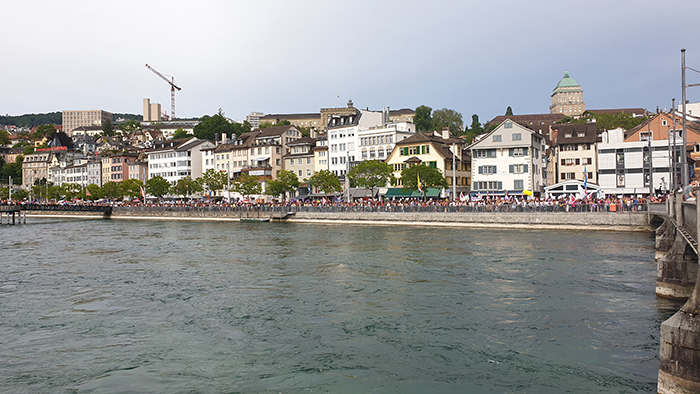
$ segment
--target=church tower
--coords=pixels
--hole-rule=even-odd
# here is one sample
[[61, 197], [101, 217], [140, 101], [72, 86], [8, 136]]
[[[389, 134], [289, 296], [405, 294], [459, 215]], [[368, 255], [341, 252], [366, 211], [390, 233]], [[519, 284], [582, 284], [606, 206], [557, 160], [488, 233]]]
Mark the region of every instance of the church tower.
[[550, 107], [550, 114], [561, 114], [578, 118], [585, 110], [585, 104], [583, 100], [583, 92], [580, 85], [577, 84], [576, 81], [569, 76], [568, 72], [565, 71], [564, 75], [553, 91], [552, 96], [552, 103]]

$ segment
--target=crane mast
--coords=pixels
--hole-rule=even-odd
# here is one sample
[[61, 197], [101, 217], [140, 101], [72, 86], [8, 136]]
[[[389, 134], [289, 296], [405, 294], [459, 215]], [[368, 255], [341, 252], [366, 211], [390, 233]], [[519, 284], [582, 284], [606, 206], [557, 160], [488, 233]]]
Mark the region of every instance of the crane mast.
[[[175, 91], [182, 89], [175, 84], [174, 76], [167, 76], [159, 72], [147, 64], [144, 65], [150, 70], [168, 83], [171, 87], [171, 111], [170, 118], [173, 119], [175, 118]], [[167, 78], [170, 77], [170, 79]]]

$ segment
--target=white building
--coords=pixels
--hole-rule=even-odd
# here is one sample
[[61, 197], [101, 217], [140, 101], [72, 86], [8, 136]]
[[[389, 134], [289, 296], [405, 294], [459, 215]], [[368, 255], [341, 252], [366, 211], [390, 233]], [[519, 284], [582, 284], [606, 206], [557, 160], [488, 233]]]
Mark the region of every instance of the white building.
[[544, 182], [542, 172], [545, 148], [545, 142], [543, 136], [507, 118], [495, 129], [468, 147], [471, 152], [471, 180], [473, 193], [496, 195], [503, 195], [507, 192], [511, 195], [522, 195], [524, 190], [532, 191], [536, 196], [543, 191]]
[[409, 137], [415, 134], [415, 124], [408, 122], [402, 122], [400, 123], [394, 123], [371, 127], [367, 129], [360, 129], [357, 133], [359, 156], [358, 161], [373, 160], [386, 160], [390, 155], [394, 148], [396, 143]]
[[[669, 159], [672, 148], [669, 140], [653, 140], [624, 142], [624, 130], [619, 129], [602, 132], [602, 141], [598, 147], [598, 175], [599, 183], [602, 193], [620, 195], [648, 195], [651, 186], [652, 193], [663, 193], [669, 188], [670, 173], [673, 166]], [[681, 157], [682, 145], [682, 140], [677, 142], [677, 157]], [[678, 174], [680, 171], [680, 164], [676, 163]]]
[[202, 158], [202, 150], [208, 148], [214, 147], [213, 143], [207, 140], [201, 140], [195, 137], [190, 138], [160, 142], [156, 143], [153, 150], [146, 151], [148, 158], [148, 173], [149, 179], [157, 176], [161, 176], [172, 184], [176, 184], [178, 180], [189, 176], [193, 178], [201, 177], [203, 173]]

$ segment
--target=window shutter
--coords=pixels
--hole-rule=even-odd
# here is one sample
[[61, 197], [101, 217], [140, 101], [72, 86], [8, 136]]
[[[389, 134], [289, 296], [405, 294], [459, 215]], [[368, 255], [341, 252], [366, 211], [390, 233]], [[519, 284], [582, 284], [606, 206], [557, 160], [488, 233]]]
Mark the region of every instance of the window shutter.
[[565, 164], [565, 159], [561, 159], [561, 165], [564, 166]]
[[509, 173], [512, 173], [510, 174], [514, 173], [514, 165], [510, 164], [512, 165], [509, 165]]
[[509, 148], [509, 156], [512, 157], [514, 156], [514, 150], [513, 148]]
[[494, 165], [492, 168], [493, 168], [493, 174], [497, 174], [497, 166]]
[[478, 168], [478, 172], [479, 174], [483, 174], [483, 166], [479, 166]]
[[502, 182], [500, 181], [498, 181], [498, 190], [502, 190], [503, 189]]
[[528, 164], [525, 164], [524, 167], [524, 173], [527, 173], [528, 171]]
[[528, 156], [529, 152], [529, 148], [528, 147], [524, 147], [526, 148], [523, 148], [523, 154], [524, 156]]
[[425, 145], [424, 145], [422, 146], [421, 147], [421, 154], [425, 154]]

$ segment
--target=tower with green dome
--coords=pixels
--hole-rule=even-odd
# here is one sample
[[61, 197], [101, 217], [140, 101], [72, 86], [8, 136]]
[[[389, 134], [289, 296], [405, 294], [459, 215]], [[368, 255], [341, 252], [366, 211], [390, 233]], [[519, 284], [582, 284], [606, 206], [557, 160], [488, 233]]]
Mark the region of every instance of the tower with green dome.
[[552, 103], [550, 107], [550, 114], [561, 114], [574, 117], [579, 117], [585, 110], [585, 104], [583, 100], [583, 92], [580, 85], [575, 80], [569, 76], [569, 74], [566, 70], [563, 77], [552, 92]]

